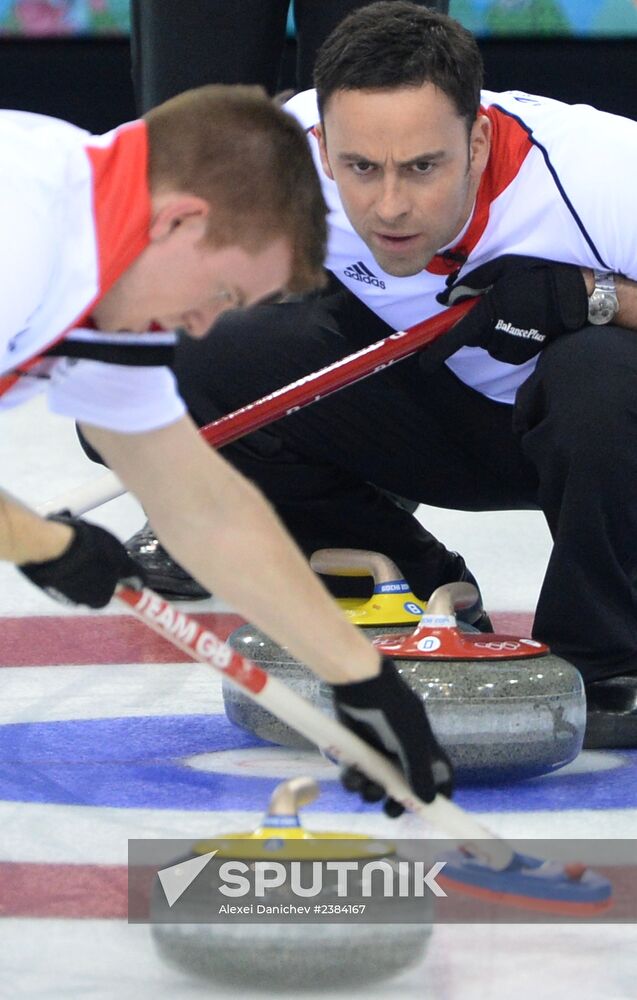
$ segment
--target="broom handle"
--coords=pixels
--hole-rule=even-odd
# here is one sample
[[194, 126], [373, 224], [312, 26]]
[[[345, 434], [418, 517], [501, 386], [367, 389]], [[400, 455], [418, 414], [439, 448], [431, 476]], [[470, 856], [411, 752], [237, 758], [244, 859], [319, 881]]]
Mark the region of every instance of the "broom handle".
[[[396, 332], [333, 363], [236, 410], [201, 428], [200, 433], [211, 446], [220, 447], [292, 413], [413, 354], [445, 333], [473, 307], [473, 301], [467, 301], [454, 306], [403, 331]], [[38, 506], [39, 513], [45, 515], [65, 510], [75, 516], [79, 516], [127, 492], [117, 477], [111, 472]]]
[[337, 721], [327, 716], [279, 680], [231, 648], [212, 632], [147, 588], [137, 590], [119, 584], [115, 596], [132, 614], [158, 634], [192, 658], [211, 667], [226, 677], [246, 695], [313, 742], [330, 758], [344, 766], [355, 766], [384, 788], [389, 796], [402, 804], [409, 812], [419, 815], [455, 840], [459, 840], [469, 853], [487, 861], [493, 868], [501, 869], [507, 866], [513, 857], [512, 849], [456, 805], [440, 795], [429, 805], [417, 798], [401, 773], [382, 755]]

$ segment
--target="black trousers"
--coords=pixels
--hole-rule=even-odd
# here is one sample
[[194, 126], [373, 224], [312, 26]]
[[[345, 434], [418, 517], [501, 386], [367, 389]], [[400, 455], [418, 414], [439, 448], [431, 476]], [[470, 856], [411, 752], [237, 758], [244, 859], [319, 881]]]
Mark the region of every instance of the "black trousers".
[[[637, 667], [637, 334], [614, 327], [587, 328], [553, 342], [544, 352], [535, 372], [519, 390], [515, 406], [493, 402], [461, 383], [446, 367], [425, 376], [415, 355], [222, 449], [224, 454], [268, 496], [305, 553], [328, 545], [380, 550], [397, 563], [416, 594], [425, 599], [435, 587], [457, 577], [457, 560], [416, 519], [381, 492], [385, 489], [427, 504], [459, 510], [543, 509], [554, 543], [535, 618], [534, 634], [576, 665], [588, 681]], [[335, 281], [328, 291], [310, 299], [225, 315], [205, 341], [182, 340], [177, 350], [176, 369], [181, 391], [195, 420], [201, 425], [307, 373], [312, 372], [390, 332], [384, 323]]]
[[[165, 0], [131, 0], [131, 48], [133, 81], [139, 112], [144, 111], [186, 89], [210, 83], [260, 84], [273, 95], [279, 84], [281, 60], [286, 38], [286, 25], [289, 0], [180, 0], [176, 3]], [[294, 11], [297, 30], [296, 90], [312, 88], [312, 75], [317, 51], [328, 35], [346, 15], [366, 5], [371, 0], [295, 0]], [[448, 12], [448, 0], [416, 0], [420, 5], [444, 12]]]

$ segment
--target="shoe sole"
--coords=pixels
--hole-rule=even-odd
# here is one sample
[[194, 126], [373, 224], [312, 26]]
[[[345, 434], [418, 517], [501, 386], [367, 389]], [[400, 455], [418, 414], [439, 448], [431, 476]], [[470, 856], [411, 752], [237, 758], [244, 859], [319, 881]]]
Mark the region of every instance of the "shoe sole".
[[634, 711], [628, 712], [606, 711], [588, 711], [583, 747], [584, 750], [599, 749], [637, 749], [637, 715]]

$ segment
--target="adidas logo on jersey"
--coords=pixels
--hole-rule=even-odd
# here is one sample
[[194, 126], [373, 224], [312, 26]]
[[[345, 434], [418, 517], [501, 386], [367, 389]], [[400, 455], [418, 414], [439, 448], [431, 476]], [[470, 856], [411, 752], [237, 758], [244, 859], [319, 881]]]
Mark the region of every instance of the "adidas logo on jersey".
[[544, 334], [542, 334], [535, 328], [528, 329], [518, 328], [499, 318], [494, 329], [503, 331], [511, 335], [525, 339], [531, 339], [540, 342], [544, 342], [546, 338]]
[[344, 272], [345, 276], [353, 279], [382, 289], [386, 288], [385, 283], [376, 277], [370, 269], [361, 260], [345, 268]]

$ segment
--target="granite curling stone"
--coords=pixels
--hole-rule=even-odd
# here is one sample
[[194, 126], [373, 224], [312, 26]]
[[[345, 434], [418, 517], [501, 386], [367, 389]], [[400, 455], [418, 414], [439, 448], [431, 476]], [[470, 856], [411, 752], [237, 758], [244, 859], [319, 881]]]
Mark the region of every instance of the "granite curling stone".
[[404, 679], [425, 701], [431, 725], [454, 764], [458, 780], [470, 783], [519, 780], [549, 773], [574, 760], [582, 748], [586, 723], [586, 700], [582, 677], [573, 665], [551, 653], [546, 645], [531, 639], [493, 633], [470, 633], [457, 629], [455, 611], [475, 601], [476, 589], [469, 583], [452, 583], [439, 588], [431, 597], [425, 614], [414, 633], [378, 635], [372, 641], [384, 654], [391, 656]]
[[[476, 599], [476, 589], [471, 584], [455, 583], [439, 588], [429, 600], [427, 611], [415, 631], [376, 632], [371, 641], [394, 659], [403, 678], [425, 701], [433, 730], [453, 761], [459, 782], [482, 783], [523, 779], [549, 773], [571, 762], [581, 751], [586, 724], [586, 701], [581, 675], [570, 663], [552, 654], [547, 646], [530, 639], [492, 633], [467, 633], [458, 629], [454, 612]], [[331, 689], [285, 650], [248, 625], [232, 634], [229, 643], [330, 714], [332, 710]], [[236, 724], [266, 740], [296, 749], [311, 746], [293, 731], [224, 683], [224, 697], [227, 715]]]
[[[322, 549], [312, 555], [309, 563], [315, 572], [323, 575], [370, 578], [371, 596], [364, 598], [338, 598], [337, 602], [350, 622], [363, 629], [369, 638], [416, 627], [426, 607], [411, 591], [396, 565], [387, 557], [377, 552], [349, 549]], [[243, 656], [253, 660], [278, 676], [293, 690], [317, 704], [321, 699], [319, 678], [261, 632], [248, 624], [234, 631], [227, 642]], [[226, 714], [232, 722], [265, 740], [297, 749], [314, 749], [313, 744], [248, 697], [224, 678], [222, 687]]]
[[[151, 935], [158, 953], [166, 963], [196, 977], [235, 988], [302, 992], [311, 989], [342, 989], [350, 985], [359, 987], [402, 973], [424, 957], [433, 922], [433, 898], [428, 894], [418, 899], [382, 900], [383, 914], [387, 903], [387, 922], [367, 923], [354, 917], [341, 922], [291, 920], [287, 922], [240, 922], [218, 917], [219, 901], [238, 903], [242, 900], [227, 900], [218, 892], [219, 878], [209, 863], [187, 888], [188, 902], [177, 924], [158, 877], [154, 882], [150, 903]], [[230, 834], [196, 844], [190, 855], [175, 860], [173, 864], [187, 862], [216, 850], [215, 859], [242, 861], [253, 868], [258, 860], [300, 863], [307, 870], [317, 861], [362, 861], [358, 870], [347, 874], [354, 899], [360, 896], [363, 863], [379, 860], [395, 867], [397, 858], [395, 845], [358, 834], [308, 831], [300, 823], [297, 810], [315, 799], [319, 788], [311, 778], [295, 778], [276, 787], [262, 825], [252, 832]], [[335, 904], [341, 897], [337, 892], [337, 875], [322, 868], [321, 894], [302, 899], [286, 884], [268, 891], [264, 903], [275, 907], [282, 904]], [[302, 869], [301, 884], [310, 886], [313, 876]]]

